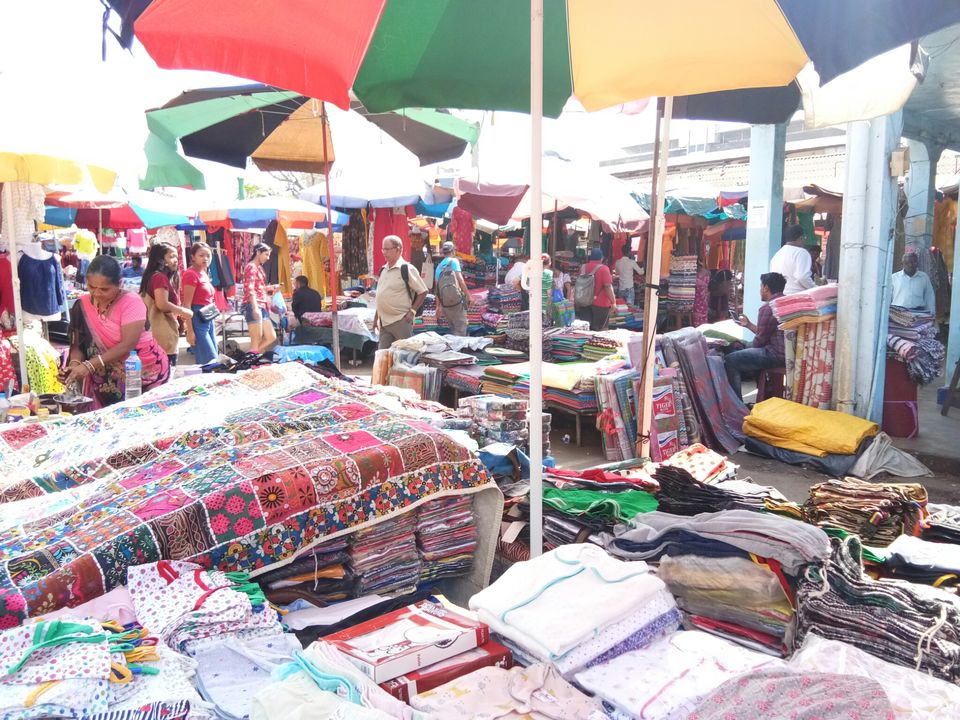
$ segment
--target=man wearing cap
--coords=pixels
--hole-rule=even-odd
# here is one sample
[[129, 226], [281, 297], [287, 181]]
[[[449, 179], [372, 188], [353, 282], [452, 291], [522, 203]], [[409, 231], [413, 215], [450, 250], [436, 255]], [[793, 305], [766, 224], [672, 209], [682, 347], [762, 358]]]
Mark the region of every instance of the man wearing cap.
[[420, 275], [413, 266], [402, 258], [402, 240], [396, 235], [388, 235], [382, 239], [382, 250], [386, 261], [379, 275], [376, 291], [376, 312], [374, 322], [374, 328], [379, 330], [379, 349], [389, 349], [396, 340], [408, 338], [412, 335], [413, 323], [417, 311], [424, 301], [427, 293], [425, 285]]
[[786, 229], [784, 244], [771, 259], [769, 267], [770, 272], [778, 273], [785, 278], [786, 284], [783, 295], [791, 295], [814, 287], [815, 283], [812, 274], [812, 258], [805, 246], [805, 235], [801, 225], [791, 225]]
[[892, 305], [915, 311], [921, 311], [932, 315], [936, 315], [936, 308], [935, 295], [931, 280], [927, 274], [919, 269], [918, 256], [913, 252], [906, 252], [902, 257], [902, 270], [892, 274]]
[[595, 248], [590, 252], [589, 261], [581, 268], [581, 275], [594, 274], [594, 299], [590, 308], [584, 308], [589, 310], [589, 317], [581, 318], [588, 320], [592, 331], [607, 330], [611, 310], [616, 304], [612, 274], [609, 268], [602, 262], [603, 256], [601, 248]]
[[436, 266], [435, 273], [437, 300], [437, 318], [446, 317], [449, 323], [453, 335], [463, 337], [467, 336], [467, 308], [466, 304], [469, 293], [462, 272], [460, 261], [455, 255], [455, 245], [450, 241], [442, 243], [441, 252], [443, 258]]

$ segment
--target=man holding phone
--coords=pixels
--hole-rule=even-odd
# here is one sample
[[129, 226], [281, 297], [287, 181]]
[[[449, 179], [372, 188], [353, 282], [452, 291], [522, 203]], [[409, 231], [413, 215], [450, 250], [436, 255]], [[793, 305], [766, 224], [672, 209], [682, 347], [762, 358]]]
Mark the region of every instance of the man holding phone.
[[784, 333], [778, 328], [778, 324], [769, 306], [769, 301], [781, 297], [787, 281], [780, 273], [772, 272], [761, 276], [760, 296], [763, 302], [759, 310], [757, 324], [752, 323], [745, 315], [740, 315], [736, 322], [755, 334], [752, 347], [728, 354], [724, 360], [725, 368], [728, 380], [738, 396], [742, 397], [742, 375], [768, 369], [785, 368]]

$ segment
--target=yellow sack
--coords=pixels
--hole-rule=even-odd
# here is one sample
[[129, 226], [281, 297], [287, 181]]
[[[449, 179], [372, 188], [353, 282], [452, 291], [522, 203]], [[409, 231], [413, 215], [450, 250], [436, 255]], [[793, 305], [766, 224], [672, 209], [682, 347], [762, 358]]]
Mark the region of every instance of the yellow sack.
[[781, 448], [823, 457], [827, 454], [855, 454], [864, 439], [874, 435], [880, 430], [878, 424], [850, 415], [835, 411], [823, 410], [778, 398], [771, 398], [755, 405], [749, 416], [745, 419], [743, 429], [747, 435]]

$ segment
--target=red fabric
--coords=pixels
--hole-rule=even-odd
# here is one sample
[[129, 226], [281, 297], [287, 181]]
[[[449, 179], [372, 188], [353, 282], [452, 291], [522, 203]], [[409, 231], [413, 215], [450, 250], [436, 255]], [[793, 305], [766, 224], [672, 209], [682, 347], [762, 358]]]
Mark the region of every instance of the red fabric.
[[244, 269], [243, 278], [243, 293], [242, 302], [246, 304], [255, 305], [262, 307], [267, 307], [269, 302], [269, 298], [266, 287], [266, 279], [262, 266], [250, 261]]
[[144, 223], [131, 207], [127, 205], [119, 208], [98, 210], [85, 208], [77, 210], [75, 224], [80, 228], [88, 229], [94, 232], [98, 231], [100, 227], [118, 230], [127, 230], [137, 228], [143, 228]]
[[181, 284], [184, 288], [194, 285], [195, 289], [191, 304], [200, 305], [207, 305], [214, 302], [214, 295], [215, 291], [208, 273], [199, 273], [191, 267], [183, 273]]
[[0, 340], [0, 386], [5, 391], [10, 381], [14, 381], [14, 388], [19, 389], [17, 381], [16, 372], [12, 361], [12, 357], [9, 344], [4, 340]]
[[473, 255], [473, 245], [472, 241], [474, 226], [474, 221], [471, 214], [459, 206], [453, 209], [452, 217], [449, 229], [453, 236], [453, 241], [458, 252], [469, 255]]
[[598, 268], [594, 274], [594, 279], [595, 293], [593, 305], [597, 307], [611, 307], [612, 303], [605, 286], [613, 284], [612, 275], [610, 269], [600, 261], [590, 261], [584, 267], [582, 271], [585, 274], [592, 272], [595, 267]]
[[458, 189], [461, 194], [458, 199], [457, 206], [475, 217], [481, 218], [502, 225], [508, 224], [529, 187], [528, 185], [500, 185], [485, 183], [475, 183], [461, 179], [458, 183]]
[[155, 291], [158, 289], [165, 289], [168, 294], [168, 301], [172, 304], [179, 305], [180, 301], [178, 291], [172, 287], [168, 277], [163, 272], [154, 272], [147, 285], [147, 291], [155, 300]]
[[12, 269], [9, 257], [3, 256], [0, 259], [0, 311], [6, 310], [11, 315], [15, 315], [12, 277]]
[[414, 217], [414, 206], [407, 206], [402, 213], [393, 208], [374, 208], [372, 212], [374, 225], [374, 244], [373, 249], [374, 269], [377, 274], [386, 262], [382, 252], [382, 239], [389, 235], [398, 235], [403, 243], [402, 256], [409, 262], [411, 257], [408, 217]]
[[[260, 0], [233, 0], [229, 3], [213, 3], [202, 0], [154, 0], [135, 23], [135, 34], [160, 67], [216, 71], [254, 80], [334, 103], [347, 110], [350, 102], [348, 91], [354, 82], [387, 0], [287, 0], [282, 3], [267, 3]], [[318, 18], [319, 22], [304, 22], [304, 18]]]

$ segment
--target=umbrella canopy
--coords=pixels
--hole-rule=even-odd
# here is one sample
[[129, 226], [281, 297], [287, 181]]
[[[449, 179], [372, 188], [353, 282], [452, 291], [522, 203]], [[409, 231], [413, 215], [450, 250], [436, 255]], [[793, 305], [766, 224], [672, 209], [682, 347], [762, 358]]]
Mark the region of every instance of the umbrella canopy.
[[[255, 79], [348, 107], [349, 87], [371, 112], [413, 107], [447, 107], [528, 111], [529, 79], [515, 68], [530, 66], [530, 7], [514, 0], [394, 0], [293, 0], [283, 3], [235, 0], [228, 7], [199, 0], [154, 0], [134, 25], [138, 38], [161, 67], [216, 70]], [[590, 111], [645, 97], [690, 95], [746, 88], [785, 88], [812, 61], [822, 84], [865, 61], [960, 20], [960, 5], [950, 0], [872, 0], [868, 13], [861, 4], [824, 0], [730, 0], [718, 14], [714, 0], [687, 0], [681, 3], [640, 3], [633, 0], [544, 0], [544, 113], [556, 117], [572, 94]], [[650, 29], [643, 42], [636, 42], [637, 28]], [[495, 48], [492, 52], [473, 52], [469, 48]]]
[[[223, 227], [237, 229], [264, 228], [272, 221], [276, 221], [286, 228], [303, 229], [311, 229], [327, 220], [327, 212], [315, 204], [294, 198], [274, 197], [264, 197], [233, 201], [229, 205], [198, 210], [202, 222], [211, 227]], [[331, 217], [331, 221], [339, 220], [341, 225], [348, 221], [341, 213], [338, 218]]]
[[[279, 91], [265, 84], [249, 85], [186, 91], [158, 109], [147, 112], [148, 126], [155, 135], [172, 141], [179, 138], [185, 154], [242, 168], [249, 156], [262, 171], [285, 170], [321, 173], [335, 160], [329, 129], [324, 127], [319, 103], [297, 93]], [[435, 110], [414, 110], [401, 113], [371, 114], [359, 102], [353, 101], [351, 108], [384, 131], [417, 156], [423, 165], [461, 156], [469, 143], [476, 142], [479, 131], [476, 125]], [[325, 131], [327, 154], [323, 152]]]
[[[386, 166], [369, 170], [359, 167], [339, 168], [331, 173], [330, 182], [330, 206], [339, 208], [394, 207], [404, 207], [408, 205], [416, 205], [425, 192], [423, 182], [414, 174], [403, 169]], [[301, 200], [326, 206], [326, 183], [321, 183], [300, 192], [299, 196]]]
[[71, 193], [55, 190], [47, 194], [46, 202], [49, 207], [76, 211], [72, 213], [50, 212], [48, 207], [47, 222], [54, 225], [75, 224], [79, 227], [94, 230], [105, 228], [122, 230], [145, 227], [151, 229], [168, 225], [181, 225], [189, 223], [195, 211], [186, 209], [186, 205], [153, 193], [142, 191], [129, 196], [117, 191], [103, 193], [80, 191]]

